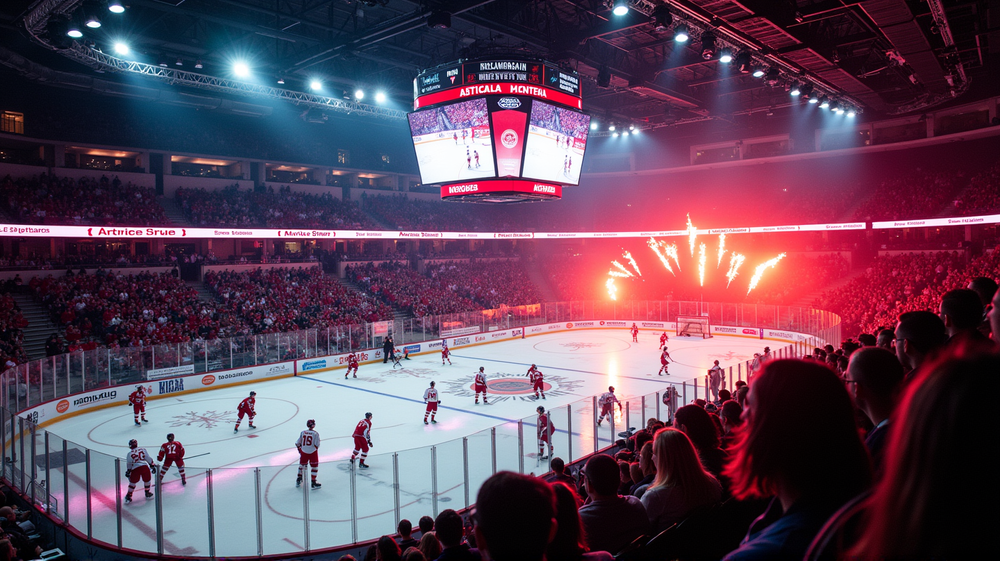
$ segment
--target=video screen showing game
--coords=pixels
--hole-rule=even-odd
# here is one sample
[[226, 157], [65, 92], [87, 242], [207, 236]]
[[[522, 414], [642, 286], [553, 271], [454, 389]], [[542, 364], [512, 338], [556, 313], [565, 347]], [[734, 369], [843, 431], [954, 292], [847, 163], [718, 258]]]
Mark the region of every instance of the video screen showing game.
[[578, 111], [562, 108], [535, 100], [532, 106], [522, 176], [533, 179], [573, 185], [578, 185], [591, 120], [590, 116]]
[[422, 183], [431, 184], [462, 181], [496, 177], [496, 173], [486, 98], [481, 98], [418, 111], [408, 114], [409, 123]]

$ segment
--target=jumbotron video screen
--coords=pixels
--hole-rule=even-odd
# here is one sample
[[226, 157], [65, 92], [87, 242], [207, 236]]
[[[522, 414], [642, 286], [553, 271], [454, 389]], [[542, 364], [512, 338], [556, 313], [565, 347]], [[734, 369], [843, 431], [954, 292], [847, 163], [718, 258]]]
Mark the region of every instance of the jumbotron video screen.
[[481, 98], [409, 113], [408, 118], [422, 183], [430, 184], [496, 177], [487, 106], [487, 99]]
[[575, 185], [579, 184], [581, 167], [591, 120], [590, 116], [580, 112], [558, 107], [535, 100], [532, 106], [522, 176], [527, 178]]

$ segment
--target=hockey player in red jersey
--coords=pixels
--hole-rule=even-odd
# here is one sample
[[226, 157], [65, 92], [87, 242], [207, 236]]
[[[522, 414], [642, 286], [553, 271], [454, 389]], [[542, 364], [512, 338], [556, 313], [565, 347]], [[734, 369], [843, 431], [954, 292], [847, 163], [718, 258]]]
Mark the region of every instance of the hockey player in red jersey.
[[440, 403], [438, 391], [435, 387], [435, 381], [430, 381], [430, 387], [425, 390], [424, 399], [426, 406], [424, 420], [424, 424], [428, 424], [428, 414], [430, 417], [430, 423], [436, 423], [435, 416], [438, 409], [438, 404]]
[[668, 369], [668, 365], [672, 358], [669, 354], [667, 349], [668, 348], [664, 347], [661, 354], [661, 368], [658, 375], [662, 376], [665, 372], [669, 375]]
[[159, 477], [161, 481], [173, 463], [176, 463], [181, 479], [182, 485], [186, 485], [186, 478], [183, 458], [185, 453], [182, 443], [176, 441], [173, 433], [167, 434], [167, 442], [161, 445], [156, 461], [164, 462], [159, 472]]
[[450, 351], [448, 348], [446, 340], [442, 340], [442, 365], [444, 365], [446, 359], [449, 365], [453, 364], [450, 359]]
[[637, 338], [639, 331], [639, 329], [635, 323], [634, 322], [630, 330], [632, 337], [633, 342], [638, 342]]
[[145, 391], [144, 389], [140, 384], [135, 391], [130, 394], [128, 402], [133, 408], [135, 426], [142, 426], [140, 422], [140, 414], [142, 422], [148, 422], [145, 416]]
[[484, 371], [484, 367], [480, 367], [478, 372], [475, 376], [474, 388], [475, 394], [475, 404], [479, 404], [479, 394], [483, 393], [483, 403], [488, 404], [486, 393], [487, 392], [486, 377]]
[[144, 484], [146, 498], [152, 498], [153, 494], [150, 489], [151, 483], [151, 473], [156, 471], [156, 466], [151, 457], [145, 448], [138, 447], [137, 440], [133, 439], [128, 442], [130, 450], [126, 458], [126, 477], [129, 481], [128, 489], [124, 501], [126, 504], [131, 502], [133, 493], [137, 483], [141, 479]]
[[353, 438], [355, 443], [355, 448], [350, 460], [353, 463], [356, 458], [360, 457], [359, 467], [364, 468], [371, 467], [365, 463], [369, 448], [373, 446], [370, 437], [372, 412], [365, 413], [365, 418], [358, 423], [353, 434]]
[[529, 380], [532, 384], [535, 398], [539, 399], [539, 393], [542, 399], [545, 399], [543, 380], [543, 373], [537, 369], [536, 365], [532, 364], [527, 373]]
[[255, 391], [251, 391], [248, 398], [243, 399], [238, 406], [238, 419], [233, 433], [237, 432], [244, 416], [247, 416], [249, 420], [249, 428], [256, 428], [253, 423], [253, 420], [255, 416]]
[[358, 358], [356, 354], [352, 352], [348, 355], [347, 359], [348, 363], [348, 368], [345, 374], [345, 379], [347, 379], [349, 374], [353, 371], [354, 378], [357, 378], [357, 374], [359, 363]]
[[[550, 413], [546, 412], [544, 406], [538, 406], [536, 410], [538, 414], [537, 423], [537, 436], [539, 451], [539, 455], [540, 459], [546, 459], [553, 456], [552, 434], [553, 436], [555, 429], [550, 416]], [[544, 454], [545, 445], [548, 445], [548, 455]]]
[[302, 431], [295, 444], [300, 456], [300, 461], [296, 483], [296, 487], [300, 486], [302, 482], [306, 464], [311, 465], [311, 488], [316, 489], [320, 488], [321, 484], [317, 482], [318, 464], [318, 449], [320, 445], [320, 437], [317, 431], [314, 430], [316, 424], [315, 420], [311, 419], [307, 421], [307, 429]]
[[600, 426], [605, 416], [608, 416], [613, 422], [613, 408], [616, 403], [621, 413], [622, 405], [614, 393], [615, 389], [613, 386], [609, 386], [608, 392], [601, 395], [598, 401], [598, 404], [601, 408], [601, 412], [596, 424]]
[[665, 348], [669, 338], [665, 330], [661, 335], [660, 338], [660, 348]]

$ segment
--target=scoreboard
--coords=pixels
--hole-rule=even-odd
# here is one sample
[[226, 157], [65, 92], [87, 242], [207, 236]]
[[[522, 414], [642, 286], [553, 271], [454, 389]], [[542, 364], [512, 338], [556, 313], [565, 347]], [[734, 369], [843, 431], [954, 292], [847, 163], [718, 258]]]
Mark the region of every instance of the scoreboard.
[[490, 59], [450, 63], [423, 72], [414, 79], [414, 111], [408, 115], [412, 138], [423, 184], [441, 184], [441, 198], [447, 200], [499, 203], [560, 199], [565, 185], [578, 185], [591, 117], [582, 112], [579, 75], [550, 63], [520, 59]]

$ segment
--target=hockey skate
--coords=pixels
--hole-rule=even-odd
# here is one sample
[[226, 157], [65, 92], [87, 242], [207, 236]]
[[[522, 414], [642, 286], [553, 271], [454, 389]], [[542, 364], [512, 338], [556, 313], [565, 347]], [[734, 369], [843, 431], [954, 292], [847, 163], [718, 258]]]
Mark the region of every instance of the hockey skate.
[[438, 423], [437, 422], [436, 420], [432, 418], [430, 422], [434, 424]]
[[186, 485], [186, 477], [182, 477], [181, 482], [182, 480], [182, 485]]
[[149, 421], [144, 417], [141, 419], [143, 423], [148, 423]]
[[302, 477], [300, 476], [298, 477], [297, 477], [295, 485], [297, 486], [295, 487], [300, 487], [302, 482]]
[[148, 499], [153, 497], [153, 493], [152, 492], [147, 490], [146, 492], [145, 490], [145, 497]]
[[311, 488], [313, 489], [317, 489], [321, 488], [322, 485], [319, 483], [315, 481], [312, 481], [311, 484]]
[[130, 494], [126, 494], [124, 501], [125, 504], [128, 504], [132, 502], [132, 495]]
[[353, 378], [357, 378], [357, 374], [355, 374], [357, 373], [353, 374]]
[[371, 467], [367, 464], [366, 464], [363, 460], [359, 462], [359, 467], [362, 468], [367, 468]]
[[234, 434], [237, 433], [238, 433], [238, 426], [234, 428]]
[[135, 421], [135, 426], [142, 426], [142, 425], [139, 421]]
[[253, 429], [257, 428], [256, 426], [251, 423], [250, 425], [249, 423], [249, 428]]
[[425, 419], [424, 422], [425, 425], [430, 424], [427, 422], [429, 421]]

